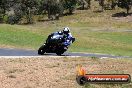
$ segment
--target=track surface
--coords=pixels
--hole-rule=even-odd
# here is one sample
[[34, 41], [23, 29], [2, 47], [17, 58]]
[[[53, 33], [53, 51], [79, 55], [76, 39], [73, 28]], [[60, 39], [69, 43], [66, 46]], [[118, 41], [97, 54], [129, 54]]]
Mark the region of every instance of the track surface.
[[[33, 50], [28, 50], [18, 49], [14, 49], [0, 48], [0, 56], [41, 56], [37, 54], [37, 51]], [[67, 52], [62, 55], [63, 56], [83, 56], [94, 57], [103, 58], [107, 57], [112, 58], [129, 58], [131, 57], [123, 56], [116, 56], [105, 54], [100, 54], [86, 53], [73, 53]], [[58, 56], [55, 54], [49, 53], [44, 55], [42, 56]]]

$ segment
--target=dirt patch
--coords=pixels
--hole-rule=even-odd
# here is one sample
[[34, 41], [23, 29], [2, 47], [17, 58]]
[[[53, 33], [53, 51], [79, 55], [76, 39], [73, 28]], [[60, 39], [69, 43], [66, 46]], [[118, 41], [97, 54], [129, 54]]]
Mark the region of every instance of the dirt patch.
[[132, 22], [132, 15], [127, 15], [129, 16], [119, 17], [114, 17], [112, 18], [118, 21], [125, 22]]
[[83, 58], [79, 57], [73, 58], [65, 57], [61, 58], [55, 57], [56, 58], [49, 57], [45, 57], [41, 58], [32, 58], [14, 59], [0, 59], [0, 88], [82, 88], [77, 84], [75, 79], [77, 71], [76, 72], [76, 67], [80, 64], [87, 69], [87, 73], [124, 73], [131, 74], [132, 76], [132, 69], [131, 71], [132, 64], [132, 60], [126, 59], [128, 60], [122, 59], [98, 59], [96, 58], [92, 59], [87, 57]]

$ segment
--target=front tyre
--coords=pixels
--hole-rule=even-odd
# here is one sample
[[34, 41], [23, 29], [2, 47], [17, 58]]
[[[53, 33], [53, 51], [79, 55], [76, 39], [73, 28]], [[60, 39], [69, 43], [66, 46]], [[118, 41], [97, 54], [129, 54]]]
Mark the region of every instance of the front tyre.
[[44, 55], [45, 52], [44, 47], [45, 49], [45, 45], [43, 45], [39, 48], [38, 53], [40, 55]]

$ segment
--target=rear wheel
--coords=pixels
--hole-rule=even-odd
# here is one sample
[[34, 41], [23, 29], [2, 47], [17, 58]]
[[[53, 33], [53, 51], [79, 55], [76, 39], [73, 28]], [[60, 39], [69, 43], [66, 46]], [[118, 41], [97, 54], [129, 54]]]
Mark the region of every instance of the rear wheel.
[[45, 45], [43, 45], [39, 48], [38, 53], [40, 55], [44, 55], [45, 51]]
[[56, 52], [57, 55], [60, 56], [65, 52]]
[[66, 51], [62, 50], [59, 50], [55, 53], [59, 56], [60, 56]]

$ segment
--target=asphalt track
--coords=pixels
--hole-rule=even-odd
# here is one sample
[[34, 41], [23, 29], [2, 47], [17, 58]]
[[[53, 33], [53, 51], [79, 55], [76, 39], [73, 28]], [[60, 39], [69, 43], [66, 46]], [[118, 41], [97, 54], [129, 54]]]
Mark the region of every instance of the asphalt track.
[[[16, 49], [1, 48], [0, 49], [0, 56], [58, 56], [55, 54], [51, 53], [47, 53], [44, 55], [38, 55], [37, 53], [37, 49], [36, 51], [34, 50], [30, 50]], [[129, 58], [131, 57], [123, 56], [117, 56], [106, 54], [101, 54], [87, 53], [76, 53], [66, 52], [61, 56], [84, 56], [91, 57], [106, 58]]]

